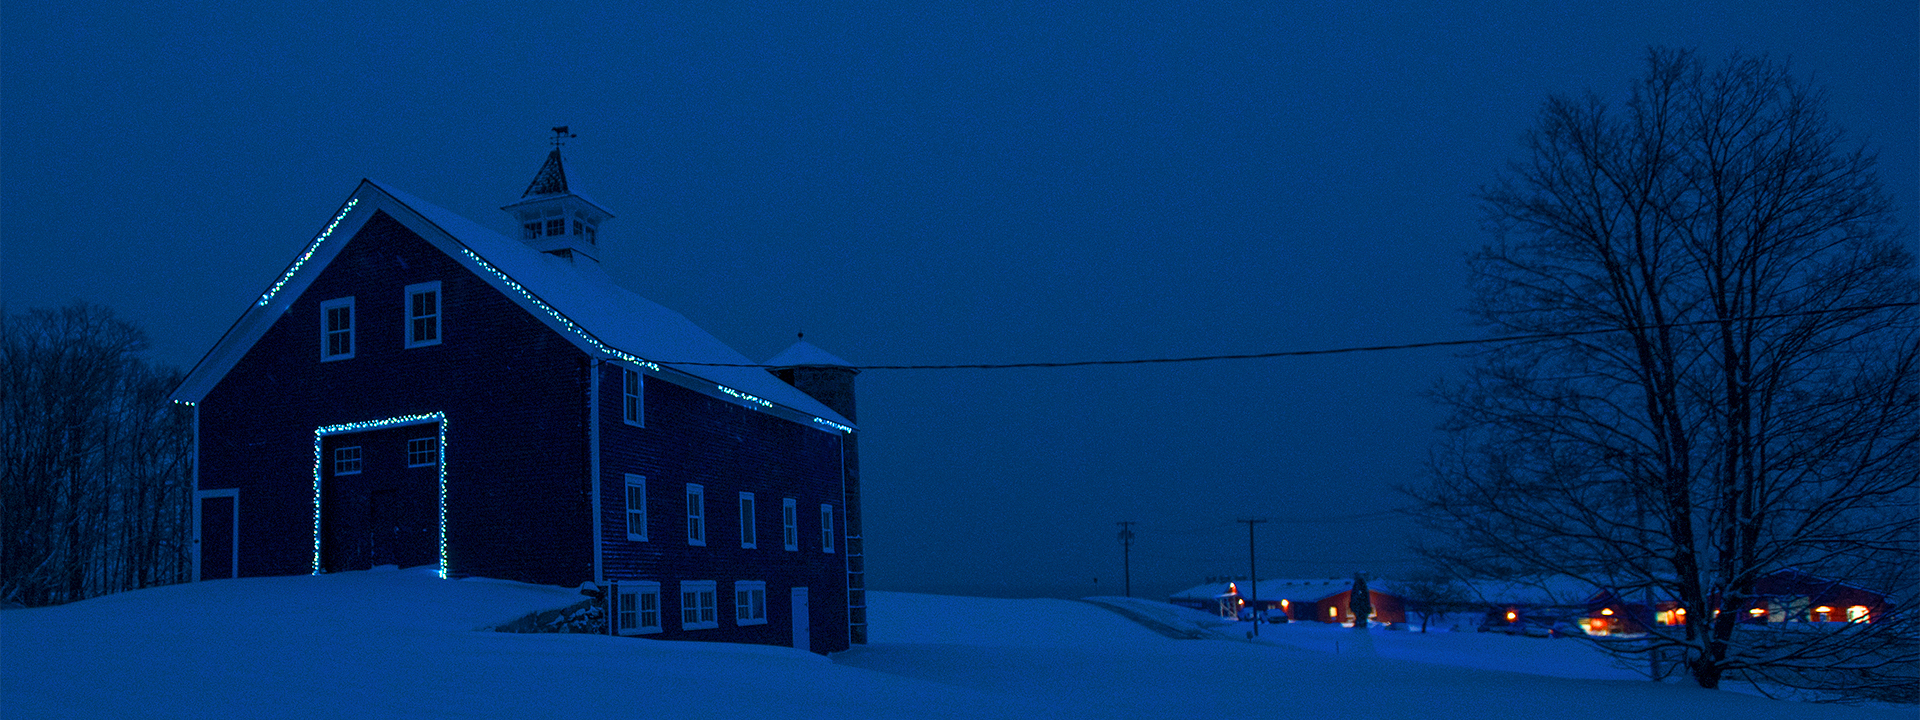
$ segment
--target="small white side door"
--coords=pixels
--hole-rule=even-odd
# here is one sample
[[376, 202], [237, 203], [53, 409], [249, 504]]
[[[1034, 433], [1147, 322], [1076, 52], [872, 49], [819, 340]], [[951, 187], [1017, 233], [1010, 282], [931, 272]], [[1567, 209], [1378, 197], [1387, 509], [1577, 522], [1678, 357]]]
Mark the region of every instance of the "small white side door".
[[792, 647], [805, 651], [810, 651], [810, 633], [808, 609], [808, 587], [795, 587], [790, 590], [791, 609], [793, 640]]

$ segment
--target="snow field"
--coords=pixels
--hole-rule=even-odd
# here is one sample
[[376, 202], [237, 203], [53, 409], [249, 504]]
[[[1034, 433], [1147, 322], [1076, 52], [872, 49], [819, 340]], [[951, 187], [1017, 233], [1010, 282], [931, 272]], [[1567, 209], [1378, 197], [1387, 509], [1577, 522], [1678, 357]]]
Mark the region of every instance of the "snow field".
[[[1350, 631], [1309, 624], [1263, 627], [1262, 640], [1173, 640], [1093, 604], [1062, 600], [1009, 600], [869, 592], [873, 644], [828, 658], [776, 647], [646, 641], [582, 635], [521, 635], [477, 630], [534, 611], [577, 601], [573, 590], [482, 580], [451, 581], [409, 570], [219, 581], [130, 592], [60, 607], [0, 612], [0, 715], [9, 718], [462, 718], [663, 717], [686, 718], [1156, 718], [1243, 714], [1248, 717], [1517, 718], [1562, 720], [1681, 717], [1911, 719], [1912, 712], [1795, 704], [1635, 680], [1576, 642], [1450, 634], [1373, 633], [1378, 658], [1335, 655], [1318, 648]], [[1215, 637], [1236, 638], [1246, 625], [1221, 624], [1164, 604], [1131, 601], [1160, 621], [1210, 628]], [[1436, 664], [1420, 659], [1614, 677], [1622, 679], [1577, 679]]]

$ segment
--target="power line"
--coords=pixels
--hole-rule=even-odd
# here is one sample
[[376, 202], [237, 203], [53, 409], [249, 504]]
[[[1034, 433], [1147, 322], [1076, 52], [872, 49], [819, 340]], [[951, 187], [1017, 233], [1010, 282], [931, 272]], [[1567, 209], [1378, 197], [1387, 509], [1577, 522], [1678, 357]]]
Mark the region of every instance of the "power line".
[[[1513, 343], [1645, 330], [1693, 327], [1731, 322], [1780, 319], [1849, 312], [1863, 312], [1920, 306], [1920, 302], [1894, 302], [1876, 304], [1694, 321], [1587, 330], [1548, 332], [1474, 339], [1462, 339], [1394, 344], [1199, 356], [1051, 362], [846, 366], [859, 371], [884, 370], [934, 370], [1052, 368], [1201, 362], [1379, 352], [1432, 348]], [[662, 364], [688, 366], [770, 368], [775, 366], [758, 363], [689, 362], [660, 360]]]

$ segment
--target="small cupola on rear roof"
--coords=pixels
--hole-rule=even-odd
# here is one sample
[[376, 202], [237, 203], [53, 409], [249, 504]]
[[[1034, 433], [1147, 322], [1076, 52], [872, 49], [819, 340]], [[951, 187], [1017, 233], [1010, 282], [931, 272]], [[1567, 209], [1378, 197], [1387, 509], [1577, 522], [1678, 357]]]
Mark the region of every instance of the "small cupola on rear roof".
[[565, 140], [576, 136], [569, 133], [567, 126], [554, 127], [553, 148], [520, 200], [501, 208], [515, 218], [521, 240], [536, 249], [562, 257], [582, 257], [598, 261], [598, 230], [603, 222], [612, 218], [612, 214], [596, 202], [570, 189], [565, 174], [561, 149]]

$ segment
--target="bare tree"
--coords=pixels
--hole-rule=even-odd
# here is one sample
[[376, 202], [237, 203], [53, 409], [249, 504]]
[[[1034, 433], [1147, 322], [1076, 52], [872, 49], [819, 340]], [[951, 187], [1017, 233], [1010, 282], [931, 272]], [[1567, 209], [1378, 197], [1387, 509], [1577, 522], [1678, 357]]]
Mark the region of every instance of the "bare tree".
[[1828, 626], [1743, 624], [1761, 578], [1788, 568], [1889, 591], [1911, 588], [1920, 491], [1920, 338], [1914, 268], [1866, 150], [1850, 148], [1823, 111], [1823, 96], [1768, 59], [1737, 55], [1711, 69], [1689, 52], [1655, 48], [1622, 107], [1594, 98], [1550, 98], [1527, 142], [1530, 154], [1481, 195], [1497, 241], [1472, 257], [1476, 318], [1497, 333], [1549, 336], [1486, 349], [1467, 378], [1437, 394], [1452, 409], [1450, 443], [1436, 453], [1433, 482], [1414, 491], [1430, 524], [1448, 538], [1429, 550], [1459, 572], [1486, 575], [1571, 575], [1623, 598], [1670, 597], [1686, 612], [1683, 625], [1651, 627], [1648, 638], [1611, 649], [1683, 656], [1695, 682], [1711, 689], [1730, 677], [1778, 685], [1912, 693], [1912, 616], [1894, 611], [1868, 622]]
[[1482, 607], [1473, 601], [1465, 588], [1443, 572], [1415, 572], [1405, 580], [1395, 582], [1395, 587], [1405, 602], [1407, 611], [1418, 613], [1420, 617], [1420, 633], [1428, 632], [1429, 623], [1443, 621], [1450, 615]]
[[122, 590], [186, 580], [191, 562], [187, 544], [191, 509], [191, 414], [167, 399], [179, 379], [178, 371], [155, 369], [138, 356], [146, 345], [142, 332], [101, 307], [77, 304], [55, 310], [37, 310], [0, 317], [0, 600], [27, 605], [54, 604]]

